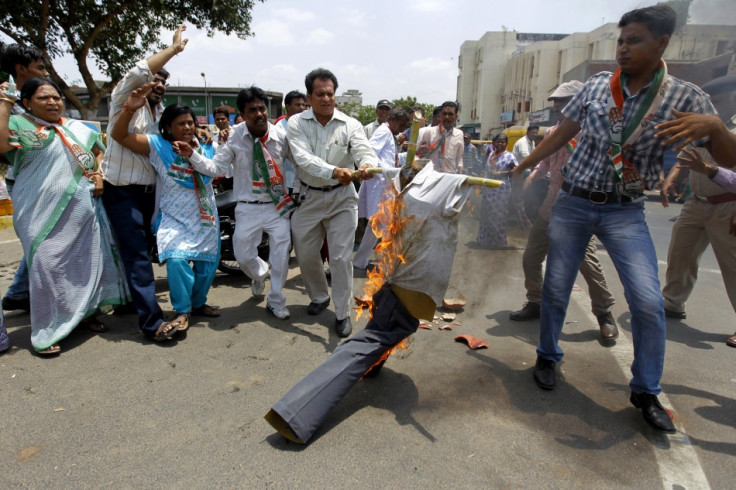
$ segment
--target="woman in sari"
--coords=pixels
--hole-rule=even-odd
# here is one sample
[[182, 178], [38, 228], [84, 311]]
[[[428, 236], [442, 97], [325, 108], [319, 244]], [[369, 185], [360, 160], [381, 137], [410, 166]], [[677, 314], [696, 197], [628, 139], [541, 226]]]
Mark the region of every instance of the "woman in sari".
[[187, 143], [208, 158], [213, 157], [213, 152], [206, 153], [195, 137], [196, 116], [189, 107], [179, 104], [172, 104], [163, 111], [159, 124], [160, 134], [143, 135], [128, 132], [128, 127], [132, 114], [146, 103], [146, 97], [153, 84], [147, 84], [131, 93], [117, 122], [110, 134], [120, 144], [134, 152], [148, 156], [158, 176], [157, 191], [159, 198], [157, 215], [153, 218], [160, 263], [166, 263], [171, 302], [177, 316], [171, 322], [181, 334], [189, 328], [189, 315], [220, 316], [219, 307], [207, 305], [206, 299], [215, 275], [219, 259], [219, 224], [211, 179], [195, 171], [187, 159], [175, 154], [171, 142], [181, 141]]
[[107, 217], [99, 197], [102, 193], [102, 176], [96, 156], [104, 149], [99, 134], [79, 121], [60, 117], [64, 107], [59, 88], [49, 79], [33, 78], [26, 82], [21, 91], [21, 101], [27, 112], [22, 115], [9, 115], [15, 98], [7, 93], [0, 96], [0, 148], [13, 166], [15, 179], [12, 195], [14, 203], [14, 228], [23, 248], [29, 269], [31, 304], [32, 346], [41, 355], [51, 355], [60, 353], [59, 342], [80, 324], [96, 332], [105, 331], [106, 327], [93, 317], [100, 306], [126, 303], [129, 297], [116, 244], [113, 238]]
[[500, 133], [493, 140], [495, 151], [488, 159], [485, 170], [487, 178], [501, 180], [505, 182], [500, 188], [483, 189], [478, 235], [476, 240], [478, 245], [484, 248], [496, 249], [507, 248], [506, 232], [511, 198], [511, 187], [510, 172], [517, 164], [515, 157], [507, 149], [508, 140], [506, 134]]

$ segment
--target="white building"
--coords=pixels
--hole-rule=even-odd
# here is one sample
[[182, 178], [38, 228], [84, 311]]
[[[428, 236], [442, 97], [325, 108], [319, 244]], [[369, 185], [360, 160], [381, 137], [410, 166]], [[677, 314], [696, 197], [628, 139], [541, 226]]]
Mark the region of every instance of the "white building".
[[[616, 23], [608, 23], [588, 33], [560, 34], [531, 34], [511, 32], [489, 32], [476, 41], [467, 41], [462, 44], [459, 57], [458, 98], [461, 108], [459, 125], [475, 131], [476, 137], [485, 139], [511, 125], [526, 125], [530, 117], [536, 122], [554, 124], [547, 97], [560, 83], [574, 79], [583, 81], [598, 71], [616, 69], [615, 54], [619, 30]], [[736, 26], [687, 25], [679, 32], [674, 34], [664, 55], [672, 74], [697, 84], [736, 70]]]

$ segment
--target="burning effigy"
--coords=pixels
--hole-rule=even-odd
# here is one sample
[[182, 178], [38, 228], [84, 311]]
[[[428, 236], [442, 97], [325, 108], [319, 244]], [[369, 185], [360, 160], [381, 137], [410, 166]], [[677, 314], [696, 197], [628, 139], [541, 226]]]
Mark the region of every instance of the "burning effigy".
[[[382, 239], [376, 250], [380, 257], [380, 266], [369, 274], [359, 314], [367, 308], [371, 317], [365, 328], [338, 346], [330, 357], [298, 383], [272, 407], [264, 417], [278, 432], [290, 441], [306, 444], [329, 413], [360, 379], [377, 375], [390, 352], [403, 347], [405, 340], [419, 328], [419, 318], [432, 318], [448, 287], [456, 248], [460, 213], [470, 193], [470, 183], [496, 187], [500, 182], [435, 171], [430, 160], [414, 160], [411, 145], [406, 164], [400, 168], [383, 170], [383, 174], [393, 187], [394, 197], [385, 201], [380, 211], [371, 222], [374, 232]], [[415, 142], [418, 128], [415, 124], [412, 129], [411, 141]]]

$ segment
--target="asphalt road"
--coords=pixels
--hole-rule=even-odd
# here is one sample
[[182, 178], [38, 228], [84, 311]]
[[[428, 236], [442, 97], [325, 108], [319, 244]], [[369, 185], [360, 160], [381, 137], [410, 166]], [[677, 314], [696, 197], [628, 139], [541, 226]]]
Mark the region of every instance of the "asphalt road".
[[[409, 349], [389, 360], [378, 378], [360, 382], [334, 411], [307, 447], [285, 442], [262, 418], [272, 404], [330, 353], [340, 341], [332, 332], [333, 308], [314, 318], [306, 314], [307, 299], [294, 258], [287, 287], [287, 303], [293, 318], [280, 322], [265, 312], [265, 300], [253, 299], [246, 279], [217, 275], [209, 303], [223, 306], [222, 317], [193, 325], [185, 341], [157, 345], [144, 340], [132, 315], [104, 317], [111, 330], [98, 336], [78, 329], [62, 345], [62, 355], [44, 360], [31, 353], [28, 314], [6, 313], [13, 349], [0, 356], [0, 486], [7, 488], [213, 488], [218, 487], [291, 488], [732, 488], [736, 451], [736, 351], [723, 343], [736, 324], [711, 251], [702, 258], [700, 280], [687, 307], [687, 321], [669, 321], [663, 402], [673, 410], [679, 433], [669, 437], [652, 432], [628, 401], [629, 366], [632, 355], [629, 316], [621, 287], [605, 251], [600, 255], [617, 301], [613, 312], [621, 327], [621, 336], [613, 345], [601, 345], [581, 277], [572, 299], [561, 341], [565, 354], [556, 391], [541, 392], [532, 381], [538, 322], [511, 322], [507, 316], [524, 302], [521, 258], [524, 236], [516, 232], [510, 241], [520, 249], [496, 251], [469, 248], [478, 224], [472, 213], [461, 222], [461, 236], [448, 297], [462, 292], [469, 301], [454, 322], [454, 330], [418, 330]], [[670, 227], [680, 205], [665, 209], [651, 201], [646, 210], [661, 261], [665, 261]], [[5, 292], [21, 253], [11, 230], [0, 230], [0, 288]], [[463, 332], [486, 340], [490, 348], [474, 351], [452, 339]], [[160, 304], [170, 312], [164, 268], [157, 268]], [[363, 281], [355, 278], [356, 293]]]

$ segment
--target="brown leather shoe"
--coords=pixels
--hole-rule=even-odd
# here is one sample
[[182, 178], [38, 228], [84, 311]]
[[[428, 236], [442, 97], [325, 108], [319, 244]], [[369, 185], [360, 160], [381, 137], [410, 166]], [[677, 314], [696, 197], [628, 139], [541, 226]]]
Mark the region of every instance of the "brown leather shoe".
[[736, 333], [733, 334], [733, 335], [727, 338], [726, 343], [728, 346], [736, 348]]
[[619, 334], [618, 329], [612, 314], [609, 311], [608, 313], [596, 316], [598, 321], [600, 329], [600, 335], [602, 339], [607, 340], [612, 340], [617, 338]]

